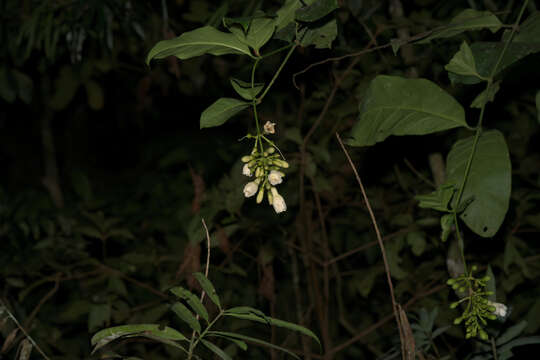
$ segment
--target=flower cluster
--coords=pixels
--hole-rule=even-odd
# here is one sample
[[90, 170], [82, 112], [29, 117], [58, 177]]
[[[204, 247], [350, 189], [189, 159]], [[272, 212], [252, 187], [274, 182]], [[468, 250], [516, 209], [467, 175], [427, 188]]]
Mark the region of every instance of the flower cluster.
[[279, 158], [280, 156], [272, 145], [265, 150], [259, 151], [256, 145], [251, 154], [243, 157], [241, 159], [244, 164], [242, 171], [243, 175], [250, 177], [255, 176], [254, 180], [247, 183], [244, 187], [243, 191], [246, 198], [253, 197], [256, 193], [256, 202], [261, 203], [266, 192], [268, 201], [273, 207], [276, 213], [280, 213], [286, 211], [287, 207], [284, 199], [278, 192], [275, 186], [281, 184], [285, 175], [281, 170], [283, 168], [288, 168], [289, 164], [285, 161]]
[[466, 294], [460, 300], [455, 302], [450, 305], [452, 309], [457, 307], [461, 304], [466, 305], [462, 315], [454, 320], [454, 324], [458, 325], [464, 321], [466, 329], [466, 339], [478, 336], [481, 340], [487, 340], [488, 336], [484, 328], [487, 324], [487, 320], [494, 320], [498, 317], [504, 317], [507, 313], [507, 307], [503, 304], [489, 301], [488, 297], [494, 293], [486, 290], [488, 281], [491, 279], [488, 275], [481, 278], [475, 278], [472, 273], [477, 270], [477, 266], [472, 266], [471, 271], [467, 274], [462, 274], [456, 278], [450, 279], [446, 282], [459, 294]]

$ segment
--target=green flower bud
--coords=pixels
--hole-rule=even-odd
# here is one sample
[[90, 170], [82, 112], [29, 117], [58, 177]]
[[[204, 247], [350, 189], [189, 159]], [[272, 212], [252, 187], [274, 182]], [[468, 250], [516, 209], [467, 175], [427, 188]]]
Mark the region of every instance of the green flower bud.
[[284, 168], [288, 168], [289, 166], [288, 162], [285, 161], [280, 159], [277, 159], [273, 160], [273, 163], [278, 166]]
[[489, 314], [485, 316], [490, 320], [496, 320], [497, 318], [498, 317], [494, 314]]
[[457, 280], [450, 278], [452, 279], [448, 279], [446, 283], [448, 285], [453, 285], [456, 281]]
[[269, 154], [273, 154], [275, 152], [275, 148], [273, 147], [269, 147], [267, 150]]
[[257, 204], [258, 202], [258, 204], [262, 202], [264, 194], [264, 187], [261, 187], [257, 195], [256, 202]]
[[485, 341], [488, 339], [488, 335], [487, 334], [484, 330], [480, 329], [479, 334], [478, 334], [480, 338], [481, 339]]
[[454, 319], [454, 325], [459, 325], [463, 320], [463, 318], [461, 317], [457, 317], [459, 318]]
[[241, 159], [241, 161], [245, 163], [250, 161], [254, 158], [250, 155], [246, 155], [248, 156], [243, 156]]
[[451, 309], [454, 309], [460, 304], [459, 301], [455, 301], [457, 302], [453, 302], [450, 306]]
[[267, 192], [267, 198], [270, 205], [272, 205], [273, 201], [273, 197], [271, 192]]
[[473, 265], [471, 268], [471, 269], [474, 273], [475, 270], [476, 272], [478, 268], [477, 265]]

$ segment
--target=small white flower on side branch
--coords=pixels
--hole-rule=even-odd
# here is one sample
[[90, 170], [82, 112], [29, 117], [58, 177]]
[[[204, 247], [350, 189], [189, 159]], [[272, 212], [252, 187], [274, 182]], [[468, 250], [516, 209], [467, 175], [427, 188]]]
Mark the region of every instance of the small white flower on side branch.
[[287, 207], [285, 202], [282, 196], [280, 195], [275, 187], [271, 187], [272, 197], [272, 205], [276, 213], [280, 213], [286, 211]]
[[271, 170], [268, 176], [268, 180], [270, 184], [274, 186], [282, 183], [283, 173], [280, 172], [275, 170]]
[[253, 182], [248, 182], [244, 187], [243, 192], [245, 197], [248, 198], [254, 196], [257, 192], [258, 188], [258, 184], [256, 182], [252, 181]]

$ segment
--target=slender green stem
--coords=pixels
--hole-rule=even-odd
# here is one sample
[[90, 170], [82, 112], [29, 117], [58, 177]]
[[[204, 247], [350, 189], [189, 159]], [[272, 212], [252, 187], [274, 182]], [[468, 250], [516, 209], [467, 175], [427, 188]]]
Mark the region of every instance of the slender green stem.
[[[473, 144], [470, 155], [468, 159], [464, 175], [458, 191], [455, 204], [456, 205], [453, 211], [456, 229], [456, 233], [458, 238], [458, 242], [464, 264], [464, 270], [467, 271], [464, 252], [464, 243], [459, 230], [457, 212], [457, 210], [461, 207], [459, 206], [470, 171], [476, 150], [478, 142], [482, 132], [482, 125], [486, 103], [484, 103], [481, 108], [478, 122], [476, 128]], [[519, 24], [523, 15], [524, 11], [528, 4], [528, 0], [525, 0], [521, 8], [517, 19], [513, 27], [510, 35], [493, 68], [490, 75], [487, 79], [486, 93], [489, 93], [491, 87], [495, 76], [505, 54]]]
[[266, 54], [262, 55], [261, 54], [261, 58], [264, 58], [269, 57], [280, 52], [289, 48], [295, 45], [294, 43], [291, 43], [287, 45], [272, 51]]
[[290, 57], [296, 48], [297, 44], [294, 44], [290, 49], [289, 51], [282, 62], [280, 66], [274, 75], [269, 84], [266, 88], [263, 93], [257, 100], [258, 103], [260, 103], [270, 89], [277, 78]]
[[192, 359], [194, 349], [195, 349], [199, 342], [207, 333], [217, 321], [221, 318], [223, 314], [223, 310], [220, 311], [220, 312], [208, 325], [196, 339], [193, 335], [190, 341], [190, 343], [188, 357], [187, 359], [190, 360]]

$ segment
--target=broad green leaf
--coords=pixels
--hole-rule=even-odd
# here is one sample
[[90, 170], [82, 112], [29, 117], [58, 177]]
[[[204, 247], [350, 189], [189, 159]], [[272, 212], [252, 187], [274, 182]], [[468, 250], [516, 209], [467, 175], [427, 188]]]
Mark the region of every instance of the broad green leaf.
[[201, 340], [201, 341], [203, 344], [205, 346], [210, 350], [220, 357], [221, 359], [226, 360], [232, 360], [232, 358], [226, 353], [221, 349], [212, 343], [206, 340], [202, 339]]
[[232, 342], [240, 348], [245, 351], [246, 351], [248, 347], [246, 343], [243, 341], [236, 338], [230, 337], [222, 334], [222, 332], [216, 331], [210, 331], [206, 333], [206, 337], [218, 337], [226, 339]]
[[191, 328], [199, 333], [201, 332], [201, 328], [200, 324], [196, 318], [193, 314], [186, 306], [179, 302], [177, 302], [172, 305], [171, 310], [182, 320], [188, 324]]
[[[188, 354], [188, 352], [186, 348], [174, 341], [169, 339], [158, 336], [152, 333], [143, 333], [140, 335], [138, 335], [167, 345], [172, 346], [181, 350], [185, 353]], [[131, 337], [133, 336], [129, 336], [127, 337]], [[136, 336], [138, 336], [137, 335], [133, 335]]]
[[169, 327], [162, 327], [158, 324], [137, 324], [133, 325], [125, 325], [108, 328], [100, 331], [91, 338], [91, 345], [95, 347], [92, 352], [94, 352], [114, 340], [122, 337], [141, 336], [149, 334], [155, 337], [167, 340], [178, 341], [187, 340], [186, 337], [176, 330]]
[[223, 315], [232, 317], [242, 319], [258, 322], [280, 327], [285, 328], [289, 330], [296, 331], [301, 333], [312, 338], [321, 346], [320, 342], [317, 336], [310, 330], [302, 326], [282, 320], [269, 317], [263, 314], [261, 317], [260, 311], [249, 307], [237, 307], [224, 311]]
[[392, 135], [421, 135], [450, 129], [462, 126], [467, 127], [464, 110], [460, 104], [450, 95], [429, 80], [423, 79], [408, 79], [394, 76], [380, 75], [372, 81], [361, 103], [358, 120], [350, 134], [352, 138], [346, 142], [351, 146], [369, 146], [381, 141]]
[[230, 82], [235, 91], [243, 98], [247, 100], [252, 100], [261, 92], [264, 87], [264, 83], [254, 83], [254, 88], [251, 87], [251, 83], [245, 82], [239, 79], [231, 78]]
[[[512, 40], [514, 42], [528, 42], [532, 43], [540, 41], [540, 11], [535, 11], [521, 24], [519, 26], [519, 31], [516, 32]], [[503, 42], [507, 41], [511, 33], [510, 29], [504, 32], [502, 40]]]
[[297, 37], [300, 41], [300, 45], [304, 47], [308, 46], [313, 45], [318, 49], [322, 49], [326, 48], [330, 49], [333, 41], [337, 36], [337, 22], [335, 18], [323, 25], [318, 27], [304, 27], [298, 32]]
[[476, 69], [475, 60], [471, 50], [467, 43], [464, 41], [461, 46], [459, 50], [445, 67], [446, 71], [461, 75], [480, 77]]
[[247, 33], [251, 24], [253, 19], [257, 18], [266, 17], [266, 14], [262, 11], [258, 10], [251, 16], [240, 17], [232, 18], [224, 17], [222, 20], [223, 25], [228, 29], [230, 30], [236, 25], [240, 26], [245, 33]]
[[470, 106], [472, 108], [481, 108], [486, 104], [489, 102], [493, 102], [494, 98], [496, 94], [499, 91], [500, 87], [500, 81], [496, 81], [488, 88], [482, 91], [473, 101]]
[[423, 253], [426, 247], [426, 234], [422, 231], [413, 231], [407, 234], [407, 242], [409, 246], [411, 246], [412, 251], [415, 256], [421, 256]]
[[88, 328], [89, 332], [93, 332], [97, 329], [102, 327], [109, 323], [111, 315], [111, 308], [110, 304], [95, 304], [91, 306], [88, 318]]
[[299, 9], [295, 11], [295, 19], [299, 21], [309, 22], [313, 22], [318, 20], [329, 14], [333, 11], [339, 8], [338, 0], [316, 0], [310, 5], [306, 6]]
[[496, 300], [496, 280], [492, 270], [491, 265], [488, 265], [487, 271], [486, 272], [486, 276], [489, 276], [490, 279], [488, 280], [486, 289], [491, 292], [494, 293], [488, 296], [488, 300], [495, 302]]
[[[498, 352], [503, 353], [505, 353], [509, 351], [513, 348], [519, 346], [535, 344], [540, 344], [540, 336], [531, 336], [527, 337], [522, 337], [511, 341], [506, 344], [498, 349]], [[501, 357], [498, 358], [501, 359]]]
[[207, 336], [217, 336], [226, 338], [231, 340], [239, 340], [254, 343], [258, 345], [262, 345], [268, 347], [284, 352], [297, 359], [301, 359], [297, 355], [284, 348], [262, 340], [244, 335], [236, 333], [227, 332], [219, 331], [209, 331]]
[[222, 32], [210, 26], [206, 26], [183, 34], [178, 37], [173, 39], [160, 41], [151, 49], [147, 57], [146, 62], [148, 65], [152, 59], [161, 59], [170, 56], [175, 56], [181, 59], [187, 59], [205, 54], [219, 55], [232, 54], [240, 54], [252, 56], [249, 49], [246, 44], [237, 39], [234, 34]]
[[455, 36], [466, 31], [472, 31], [484, 29], [488, 29], [493, 33], [499, 30], [503, 24], [500, 21], [495, 15], [488, 11], [479, 11], [472, 9], [466, 9], [452, 19], [448, 25], [434, 30], [432, 34], [426, 38], [419, 41], [416, 43], [426, 43], [438, 38], [447, 38]]
[[505, 344], [511, 340], [515, 338], [520, 335], [527, 326], [527, 322], [526, 320], [522, 320], [517, 324], [511, 327], [496, 339], [496, 345], [499, 346]]
[[[505, 46], [505, 42], [478, 42], [471, 44], [470, 48], [473, 54], [476, 64], [476, 68], [479, 75], [485, 78], [490, 77], [494, 67], [499, 57]], [[500, 63], [496, 70], [495, 75], [516, 62], [529, 55], [540, 51], [540, 42], [529, 43], [521, 42], [511, 42], [508, 46]], [[476, 84], [482, 81], [477, 76], [467, 76], [449, 73], [449, 77], [452, 83]]]
[[202, 113], [200, 119], [200, 129], [205, 128], [218, 126], [223, 124], [230, 118], [249, 106], [251, 104], [237, 99], [231, 98], [220, 98], [206, 109]]
[[448, 206], [454, 194], [456, 189], [454, 185], [450, 184], [443, 184], [437, 188], [434, 192], [424, 195], [418, 195], [414, 198], [419, 201], [418, 206], [422, 208], [430, 208], [436, 210], [446, 212], [450, 210]]
[[203, 274], [199, 272], [192, 274], [199, 283], [201, 287], [216, 306], [221, 309], [221, 306], [219, 297], [213, 285], [209, 279]]
[[103, 108], [104, 104], [104, 96], [103, 91], [100, 85], [94, 81], [91, 80], [85, 83], [85, 87], [87, 95], [87, 102], [91, 109], [95, 110], [99, 110]]
[[[469, 173], [462, 196], [462, 201], [466, 199], [474, 199], [459, 216], [470, 229], [482, 237], [491, 237], [497, 232], [503, 221], [509, 206], [511, 187], [511, 164], [508, 149], [503, 135], [498, 130], [491, 130], [482, 133], [479, 139]], [[474, 136], [459, 141], [454, 144], [447, 158], [447, 183], [460, 187], [473, 146]], [[455, 198], [452, 202], [454, 209], [458, 207]]]
[[208, 318], [208, 313], [206, 309], [198, 297], [186, 289], [182, 287], [176, 287], [169, 289], [173, 294], [181, 299], [184, 299], [197, 314], [201, 317], [208, 322], [209, 316]]
[[536, 94], [535, 101], [536, 102], [537, 114], [538, 121], [540, 124], [540, 92], [539, 90]]
[[[295, 16], [295, 12], [302, 7], [302, 0], [286, 0], [284, 4], [276, 13], [276, 30], [278, 31], [285, 27], [294, 22]], [[304, 0], [305, 5], [311, 5], [315, 0]]]
[[244, 41], [248, 45], [255, 50], [255, 53], [258, 54], [261, 47], [267, 43], [273, 35], [275, 28], [275, 20], [271, 18], [256, 18], [252, 20], [252, 21]]

